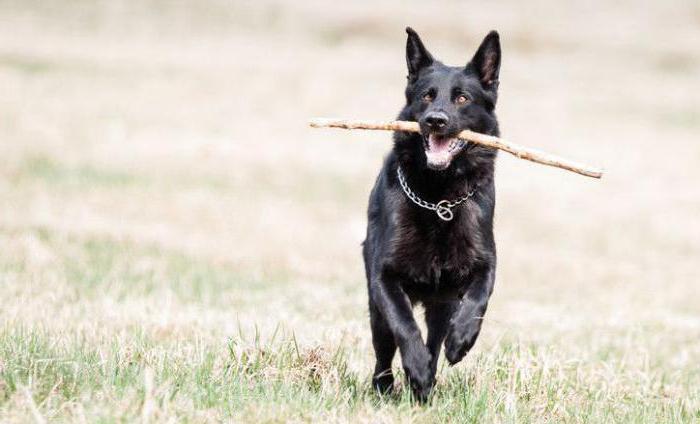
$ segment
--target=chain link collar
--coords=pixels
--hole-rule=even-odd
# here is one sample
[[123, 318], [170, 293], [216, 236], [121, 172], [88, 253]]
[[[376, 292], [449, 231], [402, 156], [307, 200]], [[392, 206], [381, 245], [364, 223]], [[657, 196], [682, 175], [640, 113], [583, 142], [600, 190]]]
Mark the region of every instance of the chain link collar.
[[464, 196], [453, 201], [443, 200], [439, 201], [437, 204], [428, 202], [419, 197], [411, 190], [406, 181], [400, 166], [397, 166], [397, 173], [400, 184], [404, 192], [411, 201], [421, 207], [430, 210], [435, 211], [439, 218], [445, 221], [451, 221], [454, 216], [452, 209], [461, 204], [474, 195], [475, 190], [471, 190]]

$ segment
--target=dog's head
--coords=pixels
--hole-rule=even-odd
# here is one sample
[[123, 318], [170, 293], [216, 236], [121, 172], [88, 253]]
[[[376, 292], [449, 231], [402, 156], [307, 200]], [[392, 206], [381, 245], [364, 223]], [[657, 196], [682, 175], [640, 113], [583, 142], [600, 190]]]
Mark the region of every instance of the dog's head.
[[405, 93], [407, 103], [400, 115], [400, 119], [415, 121], [420, 125], [422, 137], [422, 146], [425, 153], [426, 163], [429, 168], [438, 171], [446, 170], [467, 144], [456, 138], [457, 134], [465, 129], [491, 134], [497, 133], [497, 123], [494, 111], [497, 98], [498, 80], [501, 57], [499, 34], [493, 30], [484, 39], [471, 60], [463, 67], [447, 66], [435, 59], [425, 47], [417, 33], [409, 27], [405, 29], [408, 34], [406, 53], [408, 69], [408, 82]]

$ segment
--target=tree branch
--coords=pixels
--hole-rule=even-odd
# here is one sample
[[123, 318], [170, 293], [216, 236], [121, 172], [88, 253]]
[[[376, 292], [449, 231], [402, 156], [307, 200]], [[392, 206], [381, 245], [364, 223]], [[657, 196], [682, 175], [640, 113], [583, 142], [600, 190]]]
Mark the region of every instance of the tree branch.
[[[546, 165], [563, 169], [593, 178], [601, 178], [603, 174], [602, 170], [578, 163], [547, 153], [506, 141], [500, 138], [479, 133], [468, 130], [465, 130], [458, 134], [458, 138], [493, 148], [505, 151], [519, 158]], [[318, 118], [310, 120], [310, 126], [316, 128], [327, 127], [349, 129], [383, 130], [392, 131], [421, 132], [417, 122], [403, 121], [370, 121], [348, 120]]]

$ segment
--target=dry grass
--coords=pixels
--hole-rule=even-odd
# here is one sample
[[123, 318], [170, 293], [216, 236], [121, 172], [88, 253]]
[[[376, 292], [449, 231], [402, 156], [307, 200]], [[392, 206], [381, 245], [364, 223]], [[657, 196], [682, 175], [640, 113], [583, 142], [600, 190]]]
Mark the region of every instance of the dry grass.
[[[694, 2], [625, 2], [569, 5], [548, 1], [478, 6], [456, 3], [344, 2], [182, 2], [150, 1], [0, 2], [0, 158], [0, 421], [234, 421], [487, 422], [695, 422], [700, 419], [700, 304], [695, 296], [700, 248], [700, 149], [699, 11]], [[404, 80], [403, 27], [408, 23], [420, 31], [430, 49], [450, 63], [466, 62], [487, 29], [500, 29], [505, 51], [499, 112], [503, 132], [510, 140], [607, 166], [607, 175], [598, 182], [502, 156], [499, 161], [497, 225], [499, 276], [483, 334], [473, 352], [456, 368], [442, 367], [433, 404], [415, 407], [402, 392], [393, 399], [378, 399], [368, 387], [372, 359], [359, 245], [364, 233], [366, 197], [388, 145], [388, 135], [309, 130], [304, 124], [309, 116], [392, 118], [400, 108]]]

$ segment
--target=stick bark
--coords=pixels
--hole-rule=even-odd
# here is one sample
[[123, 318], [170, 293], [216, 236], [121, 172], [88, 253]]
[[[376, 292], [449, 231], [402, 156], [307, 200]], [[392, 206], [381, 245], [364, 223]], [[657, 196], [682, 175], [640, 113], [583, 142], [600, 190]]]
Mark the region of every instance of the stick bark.
[[[519, 158], [542, 164], [563, 169], [593, 178], [602, 178], [603, 170], [575, 162], [544, 152], [512, 143], [500, 138], [467, 130], [458, 133], [458, 138], [493, 148], [505, 151]], [[348, 129], [383, 130], [392, 131], [421, 132], [417, 122], [403, 121], [369, 121], [317, 118], [310, 121], [310, 126], [316, 128], [322, 128], [326, 127]]]

